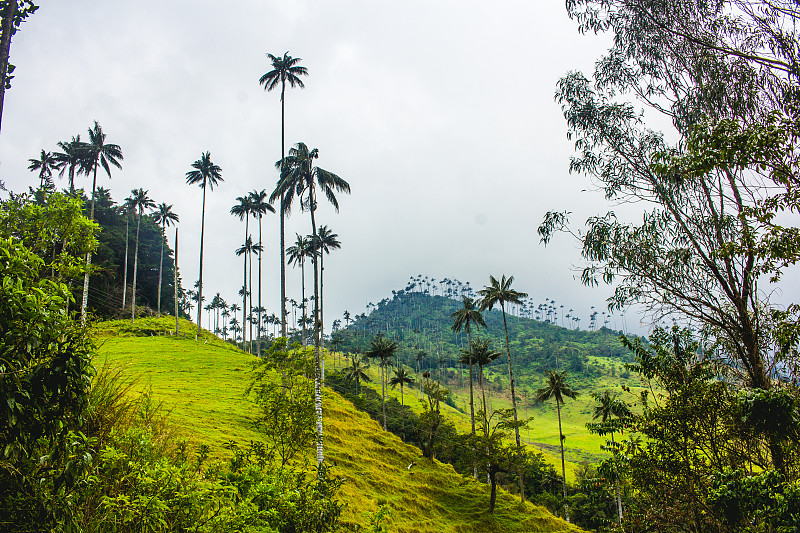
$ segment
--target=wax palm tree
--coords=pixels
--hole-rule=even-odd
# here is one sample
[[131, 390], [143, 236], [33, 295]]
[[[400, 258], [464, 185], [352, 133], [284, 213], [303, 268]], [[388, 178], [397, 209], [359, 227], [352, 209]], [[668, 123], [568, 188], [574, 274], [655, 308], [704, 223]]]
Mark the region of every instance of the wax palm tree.
[[148, 196], [148, 192], [140, 188], [131, 191], [131, 206], [136, 214], [137, 220], [137, 225], [135, 249], [134, 260], [133, 283], [131, 301], [132, 305], [131, 322], [133, 325], [135, 319], [136, 299], [138, 261], [139, 236], [141, 219], [145, 209], [152, 209], [156, 204]]
[[318, 230], [314, 248], [319, 255], [320, 267], [320, 288], [319, 292], [320, 296], [319, 307], [320, 336], [324, 341], [324, 255], [329, 254], [333, 250], [341, 248], [341, 244], [338, 238], [338, 234], [333, 233], [326, 225], [321, 225]]
[[413, 384], [415, 380], [406, 372], [405, 368], [401, 365], [400, 367], [394, 370], [394, 375], [390, 380], [390, 384], [393, 388], [397, 385], [400, 385], [401, 395], [401, 414], [402, 440], [405, 441], [404, 416], [404, 396], [403, 391], [406, 384]]
[[564, 397], [575, 399], [578, 393], [570, 387], [566, 380], [566, 372], [551, 371], [547, 372], [547, 380], [545, 387], [538, 389], [535, 395], [535, 402], [542, 403], [552, 398], [556, 400], [559, 425], [559, 436], [561, 451], [563, 494], [565, 501], [565, 514], [569, 521], [568, 512], [568, 507], [566, 503], [566, 485], [565, 470], [564, 447], [563, 442], [565, 438], [562, 431], [562, 425], [560, 411], [560, 405], [564, 403]]
[[[267, 202], [267, 194], [266, 190], [257, 191], [255, 190], [248, 195], [251, 201], [252, 211], [254, 215], [258, 218], [259, 234], [258, 246], [263, 249], [262, 240], [262, 226], [261, 221], [263, 216], [268, 212], [275, 212], [274, 208]], [[258, 336], [259, 340], [257, 353], [260, 358], [261, 353], [261, 311], [263, 308], [261, 304], [262, 280], [262, 262], [261, 258], [262, 254], [258, 254], [258, 307], [259, 311], [258, 316]]]
[[[267, 54], [271, 62], [272, 69], [260, 77], [259, 82], [268, 91], [273, 91], [280, 83], [281, 93], [281, 161], [286, 157], [285, 144], [285, 90], [287, 81], [292, 88], [298, 85], [301, 89], [305, 87], [300, 77], [308, 74], [307, 68], [297, 65], [302, 59], [289, 56], [287, 50], [281, 58], [271, 54]], [[281, 286], [281, 312], [282, 336], [286, 338], [286, 278], [285, 237], [284, 222], [289, 213], [285, 206], [285, 200], [281, 194], [280, 199], [280, 234]], [[275, 203], [271, 198], [269, 203]]]
[[[192, 165], [193, 170], [186, 173], [186, 180], [187, 184], [198, 184], [203, 191], [203, 196], [201, 222], [201, 232], [200, 251], [199, 274], [198, 297], [202, 302], [203, 276], [203, 256], [204, 234], [204, 222], [206, 190], [207, 187], [213, 191], [213, 187], [223, 180], [221, 168], [212, 162], [209, 152], [203, 152], [200, 159], [195, 161]], [[198, 306], [197, 321], [198, 319], [198, 333], [200, 332], [202, 315]]]
[[386, 385], [385, 372], [386, 367], [391, 365], [392, 359], [400, 346], [395, 342], [385, 338], [380, 332], [371, 342], [370, 348], [365, 354], [367, 357], [380, 360], [382, 388], [382, 401], [383, 429], [386, 430], [385, 392]]
[[[486, 327], [482, 314], [476, 307], [475, 300], [466, 296], [462, 296], [462, 307], [450, 315], [454, 320], [452, 327], [452, 331], [459, 333], [463, 329], [468, 333], [468, 347], [472, 345], [471, 331], [473, 323], [476, 327]], [[463, 352], [467, 354], [466, 360], [460, 360], [461, 364], [469, 364], [470, 398], [471, 428], [473, 436], [475, 433], [475, 418], [473, 388], [473, 362], [470, 356], [470, 348]]]
[[260, 244], [252, 243], [251, 249], [249, 253], [250, 257], [249, 262], [249, 270], [250, 270], [248, 283], [249, 283], [248, 293], [249, 299], [249, 323], [250, 329], [249, 333], [250, 339], [250, 353], [253, 353], [252, 346], [254, 336], [252, 328], [254, 323], [256, 322], [255, 315], [256, 310], [253, 304], [252, 276], [253, 272], [252, 260], [254, 255], [260, 255], [264, 248]]
[[[239, 324], [236, 318], [236, 313], [241, 310], [236, 302], [230, 306], [230, 311], [233, 316], [230, 322], [231, 326], [234, 331], [234, 338], [237, 332], [237, 328]], [[237, 325], [234, 328], [234, 322]], [[243, 315], [243, 321], [244, 319], [244, 313]]]
[[[485, 416], [488, 411], [485, 392], [484, 381], [484, 368], [489, 364], [501, 356], [501, 353], [490, 348], [490, 340], [486, 340], [474, 339], [470, 345], [470, 356], [474, 364], [478, 364], [479, 370], [478, 380], [481, 390], [483, 407], [482, 411]], [[484, 415], [484, 433], [488, 432], [487, 421]]]
[[80, 135], [72, 136], [72, 141], [61, 141], [56, 144], [62, 151], [53, 153], [53, 156], [57, 162], [60, 176], [63, 176], [64, 172], [68, 172], [68, 178], [70, 190], [70, 195], [74, 194], [74, 182], [76, 167], [79, 171], [86, 156], [86, 144], [80, 140]]
[[[594, 409], [593, 420], [601, 419], [602, 426], [610, 425], [612, 427], [606, 427], [602, 428], [603, 433], [607, 432], [611, 434], [612, 449], [615, 445], [614, 435], [616, 427], [610, 423], [613, 418], [620, 419], [624, 419], [630, 416], [631, 412], [627, 404], [623, 401], [619, 399], [618, 394], [612, 393], [607, 389], [601, 394], [591, 393], [597, 402]], [[618, 481], [615, 468], [615, 477], [614, 481], [615, 487], [615, 497], [617, 505], [619, 522], [621, 523], [623, 518], [622, 505]]]
[[356, 386], [357, 394], [361, 395], [361, 390], [360, 381], [368, 382], [372, 381], [366, 373], [366, 370], [369, 369], [369, 364], [363, 364], [364, 360], [353, 355], [350, 366], [345, 367], [344, 372], [344, 378], [349, 381], [356, 380]]
[[180, 221], [178, 215], [172, 211], [172, 205], [167, 205], [165, 202], [158, 205], [154, 220], [158, 225], [162, 226], [163, 237], [161, 241], [161, 246], [159, 272], [159, 276], [157, 296], [157, 314], [160, 318], [162, 279], [164, 242], [166, 239], [166, 227], [170, 226]]
[[40, 155], [39, 159], [28, 159], [29, 163], [28, 170], [33, 171], [38, 171], [38, 176], [40, 180], [40, 188], [44, 188], [45, 184], [52, 184], [52, 171], [58, 169], [58, 161], [53, 154], [42, 149]]
[[[482, 297], [478, 303], [482, 311], [491, 310], [494, 306], [499, 304], [502, 314], [505, 333], [506, 345], [508, 361], [508, 371], [515, 426], [519, 420], [518, 419], [513, 372], [509, 341], [505, 308], [508, 303], [521, 303], [522, 299], [528, 296], [526, 293], [519, 292], [511, 288], [514, 279], [513, 275], [507, 278], [504, 274], [499, 281], [490, 275], [489, 280], [489, 284], [477, 292]], [[521, 445], [519, 427], [516, 425], [515, 430], [516, 443], [519, 448]]]
[[[244, 284], [241, 291], [239, 291], [239, 295], [243, 297], [243, 303], [242, 307], [243, 313], [242, 323], [243, 331], [243, 345], [247, 343], [246, 336], [247, 331], [246, 324], [246, 317], [248, 307], [247, 302], [247, 297], [250, 293], [247, 287], [247, 279], [245, 275]], [[251, 255], [254, 245], [252, 237], [248, 235], [243, 245], [235, 250], [235, 254], [238, 256], [244, 256], [245, 266], [247, 263], [248, 259]]]
[[304, 266], [305, 260], [311, 253], [311, 241], [306, 237], [296, 234], [296, 239], [295, 244], [287, 248], [288, 264], [300, 265], [301, 269], [301, 287], [302, 295], [301, 300], [302, 318], [301, 322], [302, 328], [302, 334], [301, 341], [302, 345], [306, 345], [306, 332], [305, 328], [306, 310], [305, 285]]
[[[90, 220], [94, 221], [94, 214], [97, 168], [101, 167], [105, 170], [110, 180], [111, 174], [110, 166], [114, 166], [121, 169], [121, 162], [123, 158], [121, 149], [117, 144], [106, 143], [106, 135], [99, 124], [95, 121], [93, 127], [88, 130], [90, 140], [85, 145], [85, 156], [82, 160], [82, 171], [87, 173], [92, 172], [92, 191], [90, 207]], [[91, 252], [87, 252], [86, 261], [86, 270], [85, 274], [81, 308], [81, 322], [85, 323], [86, 310], [88, 299], [89, 278], [91, 265]]]
[[[499, 281], [490, 274], [489, 284], [477, 292], [481, 297], [479, 304], [482, 311], [490, 310], [499, 303], [502, 313], [505, 333], [508, 362], [508, 370], [513, 413], [515, 434], [517, 449], [521, 451], [521, 442], [519, 430], [517, 404], [516, 406], [515, 384], [512, 366], [505, 308], [506, 304], [521, 303], [522, 299], [528, 297], [526, 293], [519, 292], [511, 288], [514, 276], [507, 278], [504, 274]], [[524, 501], [524, 483], [521, 466], [519, 472], [519, 484], [521, 500]]]
[[[250, 240], [249, 227], [249, 217], [253, 209], [251, 197], [248, 195], [235, 198], [239, 202], [230, 209], [230, 213], [238, 218], [245, 221], [245, 241]], [[243, 286], [247, 286], [247, 274], [248, 270], [247, 263], [249, 255], [249, 247], [246, 253], [236, 251], [237, 255], [244, 255], [243, 268]], [[243, 327], [243, 347], [246, 342], [246, 332], [244, 314], [243, 315], [242, 325]], [[247, 306], [246, 298], [246, 294], [243, 294], [243, 302], [242, 311], [246, 310]]]
[[124, 311], [126, 304], [127, 283], [128, 263], [129, 241], [129, 225], [130, 215], [135, 212], [132, 202], [132, 197], [127, 197], [121, 207], [119, 212], [125, 216], [126, 224], [126, 233], [125, 256], [124, 263], [122, 308]]

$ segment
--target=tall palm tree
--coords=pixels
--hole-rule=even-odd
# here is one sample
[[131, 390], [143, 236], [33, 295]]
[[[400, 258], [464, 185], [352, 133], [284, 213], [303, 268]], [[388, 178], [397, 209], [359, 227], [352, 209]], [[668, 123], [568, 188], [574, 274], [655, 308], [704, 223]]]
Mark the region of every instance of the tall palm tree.
[[385, 391], [386, 386], [385, 371], [386, 367], [391, 365], [391, 361], [399, 347], [398, 343], [385, 338], [380, 332], [371, 342], [370, 348], [365, 354], [367, 357], [380, 360], [382, 388], [382, 401], [383, 429], [386, 430]]
[[[602, 394], [592, 393], [592, 395], [598, 403], [594, 407], [593, 420], [601, 419], [601, 424], [606, 425], [612, 418], [625, 419], [631, 415], [630, 409], [626, 403], [618, 398], [618, 394], [605, 390]], [[615, 495], [618, 512], [619, 523], [621, 523], [623, 518], [623, 512], [618, 480], [615, 475], [614, 483], [615, 485]], [[609, 432], [611, 435], [612, 448], [615, 446], [614, 435], [616, 428], [612, 426], [609, 428], [604, 428], [604, 432]]]
[[[95, 121], [93, 127], [88, 130], [89, 140], [85, 145], [85, 156], [82, 160], [82, 171], [87, 173], [92, 172], [92, 191], [90, 207], [90, 220], [94, 221], [94, 214], [97, 168], [101, 167], [105, 170], [110, 180], [111, 176], [110, 166], [114, 166], [120, 169], [123, 158], [121, 149], [118, 144], [106, 143], [106, 135], [99, 124]], [[86, 310], [88, 300], [89, 278], [92, 258], [91, 252], [87, 252], [81, 310], [81, 322], [85, 324]]]
[[409, 384], [407, 385], [413, 384], [415, 380], [406, 372], [405, 368], [401, 365], [400, 367], [394, 370], [394, 375], [390, 380], [390, 384], [393, 388], [399, 384], [401, 392], [401, 399], [402, 439], [405, 442], [404, 415], [404, 397], [403, 393], [404, 385]]
[[42, 149], [40, 155], [39, 159], [28, 159], [29, 163], [28, 170], [33, 171], [38, 171], [38, 176], [40, 180], [40, 188], [44, 187], [46, 183], [52, 183], [52, 171], [59, 168], [58, 161], [54, 155]]
[[126, 234], [125, 255], [124, 264], [122, 309], [124, 310], [126, 305], [127, 285], [128, 263], [129, 241], [129, 225], [130, 215], [134, 213], [135, 209], [133, 205], [133, 199], [129, 196], [120, 207], [121, 214], [124, 214], [126, 222]]
[[[511, 276], [507, 278], [504, 274], [499, 281], [490, 275], [489, 280], [489, 284], [477, 292], [481, 297], [479, 304], [481, 311], [491, 310], [495, 305], [499, 304], [502, 313], [505, 333], [506, 345], [508, 361], [508, 372], [510, 384], [510, 388], [515, 426], [519, 420], [518, 419], [513, 372], [509, 341], [505, 308], [506, 304], [513, 303], [521, 303], [522, 299], [529, 295], [510, 288], [515, 276]], [[519, 449], [521, 445], [518, 425], [515, 429], [516, 444]]]
[[62, 151], [52, 154], [58, 163], [59, 173], [61, 177], [65, 171], [68, 171], [68, 177], [70, 190], [70, 194], [74, 194], [74, 180], [76, 167], [80, 170], [81, 164], [85, 157], [86, 147], [85, 143], [81, 142], [80, 135], [72, 136], [72, 141], [61, 141], [56, 144]]
[[[262, 236], [262, 226], [261, 221], [263, 216], [268, 212], [275, 212], [274, 208], [267, 202], [267, 194], [266, 190], [257, 191], [253, 190], [249, 195], [251, 202], [253, 215], [258, 218], [259, 234], [259, 240], [258, 245], [263, 251]], [[261, 259], [263, 254], [259, 253], [258, 258], [258, 331], [257, 331], [259, 340], [257, 353], [260, 358], [261, 352], [261, 315], [263, 308], [261, 302], [262, 282], [262, 261]]]
[[320, 336], [324, 341], [324, 254], [329, 254], [333, 250], [341, 248], [341, 244], [338, 238], [338, 234], [332, 232], [327, 225], [321, 225], [318, 230], [316, 243], [314, 249], [319, 253], [320, 267], [320, 300], [319, 304], [320, 314]]
[[[204, 233], [204, 222], [206, 190], [207, 186], [211, 189], [221, 181], [223, 181], [221, 168], [212, 162], [209, 152], [203, 152], [200, 159], [195, 161], [192, 165], [193, 170], [186, 173], [186, 178], [187, 184], [198, 184], [203, 191], [203, 197], [201, 223], [200, 259], [199, 270], [198, 300], [202, 303], [203, 275], [203, 255]], [[201, 321], [202, 317], [200, 305], [198, 305], [197, 319], [198, 325], [198, 335], [201, 330]]]
[[[281, 161], [286, 157], [285, 146], [285, 90], [287, 81], [293, 89], [296, 85], [302, 89], [304, 85], [300, 77], [308, 74], [307, 68], [298, 65], [302, 58], [292, 58], [286, 51], [282, 57], [278, 57], [271, 54], [267, 54], [271, 62], [272, 69], [260, 77], [259, 84], [264, 85], [265, 91], [273, 91], [280, 83], [281, 91]], [[285, 242], [284, 219], [289, 213], [285, 206], [285, 199], [281, 195], [280, 210], [280, 231], [281, 285], [281, 314], [282, 336], [286, 338], [286, 278], [285, 267], [286, 263], [285, 252]], [[269, 203], [274, 203], [271, 198]]]
[[566, 485], [565, 470], [564, 447], [563, 442], [565, 438], [562, 431], [562, 425], [560, 411], [560, 405], [564, 403], [564, 397], [575, 399], [578, 393], [570, 387], [566, 380], [566, 372], [548, 371], [547, 380], [545, 387], [538, 389], [535, 396], [535, 402], [541, 403], [553, 398], [556, 400], [559, 425], [559, 436], [561, 451], [563, 494], [565, 501], [565, 515], [569, 522], [568, 507], [566, 501]]
[[[248, 306], [247, 303], [247, 297], [250, 293], [247, 289], [247, 279], [245, 275], [244, 285], [239, 293], [243, 299], [243, 304], [242, 308], [243, 312], [242, 324], [243, 332], [243, 346], [247, 343], [246, 336], [247, 331], [246, 324], [246, 318]], [[248, 257], [250, 257], [253, 249], [254, 244], [250, 235], [248, 235], [244, 244], [235, 251], [237, 256], [244, 256], [245, 266], [247, 263]]]
[[[519, 430], [515, 390], [515, 384], [513, 373], [505, 308], [506, 304], [521, 303], [522, 299], [528, 297], [527, 293], [522, 293], [511, 288], [514, 276], [507, 278], [504, 274], [499, 281], [490, 274], [489, 284], [477, 292], [481, 297], [479, 304], [482, 311], [490, 310], [499, 303], [502, 312], [505, 334], [508, 363], [508, 371], [515, 429], [515, 435], [517, 448], [521, 453], [521, 442]], [[519, 474], [519, 484], [521, 500], [524, 501], [524, 483], [522, 469], [520, 465]]]
[[371, 381], [365, 370], [369, 369], [369, 364], [363, 364], [363, 359], [353, 356], [351, 361], [351, 365], [344, 368], [344, 378], [349, 381], [356, 380], [356, 387], [357, 395], [361, 393], [360, 381], [368, 382]]
[[[240, 309], [237, 303], [233, 303], [230, 307], [230, 311], [233, 315], [232, 320], [231, 318], [230, 324], [234, 332], [234, 341], [237, 332], [239, 324], [236, 318], [236, 314]], [[244, 320], [244, 315], [243, 318]], [[243, 349], [243, 344], [242, 347]]]
[[[245, 229], [245, 242], [250, 238], [249, 229], [249, 217], [253, 209], [252, 203], [250, 195], [246, 195], [235, 198], [239, 203], [233, 206], [230, 210], [231, 214], [246, 222]], [[245, 252], [240, 253], [237, 251], [237, 255], [244, 255], [243, 268], [243, 286], [247, 286], [247, 263], [249, 255], [249, 247], [246, 254]], [[243, 328], [243, 347], [246, 342], [246, 336], [245, 319], [243, 314], [242, 326]], [[246, 294], [243, 294], [243, 303], [242, 310], [247, 310]]]
[[302, 317], [301, 323], [302, 327], [301, 345], [306, 345], [306, 333], [305, 326], [306, 312], [305, 281], [304, 268], [305, 258], [309, 256], [311, 252], [311, 240], [296, 233], [296, 240], [295, 244], [287, 248], [288, 260], [288, 264], [300, 265], [301, 269], [301, 285], [302, 295], [301, 299]]
[[484, 340], [476, 339], [470, 343], [470, 357], [475, 365], [476, 363], [479, 368], [478, 380], [482, 395], [482, 401], [484, 417], [483, 421], [484, 427], [484, 434], [488, 433], [488, 421], [485, 415], [488, 411], [485, 392], [484, 381], [484, 368], [489, 364], [501, 356], [501, 352], [491, 349], [489, 340]]
[[473, 388], [473, 362], [470, 355], [472, 342], [471, 334], [472, 324], [478, 327], [486, 327], [482, 314], [476, 307], [475, 300], [463, 295], [462, 300], [463, 307], [450, 315], [454, 322], [450, 329], [455, 332], [460, 332], [463, 328], [468, 333], [468, 345], [470, 348], [465, 351], [468, 360], [459, 362], [469, 365], [470, 397], [471, 424], [472, 434], [475, 435], [475, 418]]
[[157, 294], [157, 314], [160, 318], [161, 300], [162, 277], [163, 267], [163, 260], [164, 242], [166, 239], [166, 227], [170, 226], [175, 223], [179, 222], [179, 218], [177, 214], [172, 211], [172, 204], [162, 203], [158, 205], [154, 220], [157, 224], [162, 226], [163, 237], [161, 243], [158, 289]]
[[140, 188], [131, 191], [131, 206], [136, 214], [137, 218], [137, 227], [134, 259], [133, 282], [131, 301], [132, 305], [131, 322], [133, 325], [135, 317], [138, 259], [139, 237], [141, 219], [145, 209], [152, 209], [156, 204], [148, 196], [148, 192]]
[[[289, 150], [289, 154], [280, 161], [281, 179], [270, 198], [270, 203], [280, 197], [283, 201], [284, 208], [291, 205], [295, 196], [300, 200], [301, 207], [309, 211], [312, 230], [312, 243], [317, 241], [317, 228], [315, 214], [317, 206], [316, 189], [318, 187], [338, 213], [339, 205], [335, 195], [337, 192], [350, 194], [350, 186], [345, 180], [333, 173], [314, 165], [314, 161], [320, 155], [316, 148], [311, 150], [302, 142]], [[315, 408], [317, 420], [317, 461], [320, 466], [324, 460], [323, 445], [322, 404], [321, 386], [323, 378], [320, 357], [319, 283], [319, 267], [316, 253], [312, 253], [314, 276], [314, 300], [313, 333], [315, 349]]]

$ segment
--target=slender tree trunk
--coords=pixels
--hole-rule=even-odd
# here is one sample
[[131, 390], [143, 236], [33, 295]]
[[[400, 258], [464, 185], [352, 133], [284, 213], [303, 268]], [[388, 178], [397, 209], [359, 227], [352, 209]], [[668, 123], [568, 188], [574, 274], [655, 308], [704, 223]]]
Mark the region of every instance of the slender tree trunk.
[[[317, 458], [318, 466], [322, 466], [324, 458], [323, 419], [321, 390], [323, 377], [322, 374], [322, 367], [320, 361], [319, 315], [319, 291], [317, 253], [312, 253], [314, 276], [314, 298], [313, 330], [315, 349], [315, 371], [316, 375], [315, 384], [315, 403], [317, 434]], [[313, 188], [310, 188], [309, 193], [313, 242], [317, 242], [317, 237], [315, 217], [315, 203], [313, 192]]]
[[[246, 323], [247, 295], [247, 253], [245, 250], [244, 257], [244, 269], [242, 290], [243, 294], [243, 301], [242, 310], [243, 314], [242, 327], [242, 350], [244, 351], [247, 342], [246, 337], [247, 336]], [[246, 213], [246, 231], [244, 244], [246, 245], [249, 234], [249, 215]]]
[[251, 250], [250, 255], [249, 270], [250, 268], [249, 277], [249, 302], [250, 306], [249, 310], [248, 317], [250, 340], [250, 346], [249, 353], [252, 354], [253, 352], [253, 324], [252, 317], [253, 313], [252, 290], [252, 257], [253, 253]]
[[[324, 263], [323, 250], [320, 241], [319, 258], [320, 265], [319, 272], [319, 278], [320, 282], [319, 293], [319, 329], [320, 345], [324, 350], [324, 330], [323, 307], [323, 283]], [[323, 354], [322, 361], [322, 381], [323, 387], [325, 382], [325, 359]], [[334, 355], [334, 371], [335, 369], [335, 353]]]
[[[86, 320], [86, 311], [88, 300], [88, 295], [90, 271], [92, 256], [91, 251], [86, 253], [86, 270], [84, 278], [84, 282], [81, 309], [81, 324], [84, 325]], [[97, 161], [95, 159], [93, 173], [92, 196], [90, 207], [90, 220], [94, 221], [95, 194], [96, 184]]]
[[175, 236], [175, 242], [174, 265], [174, 303], [175, 325], [175, 333], [177, 337], [179, 330], [179, 322], [178, 315], [179, 317], [178, 306], [178, 229], [176, 225]]
[[305, 291], [304, 264], [305, 258], [301, 256], [301, 298], [302, 300], [301, 305], [302, 311], [301, 324], [302, 334], [301, 343], [304, 347], [306, 344], [306, 304]]
[[474, 407], [473, 384], [473, 364], [472, 360], [471, 343], [471, 331], [468, 323], [467, 325], [468, 341], [468, 349], [470, 354], [469, 359], [470, 402], [471, 425], [471, 429], [472, 435], [475, 435], [475, 414]]
[[163, 260], [164, 242], [166, 239], [165, 226], [162, 226], [162, 231], [163, 235], [161, 243], [160, 261], [159, 272], [159, 276], [157, 296], [157, 316], [161, 318], [161, 296], [162, 284], [163, 264]]
[[132, 303], [131, 324], [134, 324], [136, 305], [137, 272], [138, 268], [138, 249], [140, 228], [141, 214], [141, 210], [137, 219], [137, 227], [135, 249], [135, 256], [133, 278], [133, 282], [131, 302]]
[[[615, 469], [615, 496], [617, 504], [618, 512], [619, 523], [621, 526], [623, 518], [623, 511], [620, 492], [619, 487], [619, 481], [616, 476], [616, 466]], [[613, 448], [615, 443], [614, 438], [613, 432], [611, 434], [612, 446]]]
[[385, 407], [385, 385], [386, 379], [385, 381], [384, 375], [385, 365], [383, 361], [381, 363], [381, 370], [382, 392], [382, 408], [383, 426], [383, 430], [386, 431], [387, 429], [387, 423]]
[[401, 423], [402, 439], [405, 443], [406, 437], [405, 438], [404, 418], [404, 390], [403, 383], [402, 380], [400, 384], [401, 386]]
[[[519, 429], [517, 425], [518, 420], [515, 390], [515, 383], [513, 374], [509, 340], [507, 326], [507, 321], [503, 303], [501, 300], [501, 309], [503, 318], [508, 360], [508, 369], [509, 377], [515, 428], [515, 435], [518, 452], [521, 454], [521, 443]], [[519, 482], [519, 486], [521, 501], [525, 501], [524, 488], [524, 483], [522, 467], [521, 464], [518, 471]]]
[[565, 518], [569, 523], [569, 507], [567, 502], [565, 468], [565, 461], [563, 441], [564, 437], [562, 431], [562, 425], [560, 413], [560, 403], [556, 397], [558, 419], [559, 423], [559, 434], [562, 468], [562, 483], [564, 502]]
[[203, 201], [202, 205], [201, 228], [200, 258], [199, 271], [198, 296], [198, 309], [197, 314], [198, 330], [197, 328], [198, 336], [201, 332], [202, 309], [203, 267], [204, 223], [205, 205], [206, 189], [204, 180], [203, 187]]
[[489, 513], [493, 515], [494, 511], [496, 502], [496, 488], [497, 484], [496, 479], [496, 473], [494, 469], [490, 468], [488, 474], [491, 487], [489, 509]]
[[[261, 316], [262, 310], [261, 299], [262, 285], [261, 287], [262, 275], [262, 255], [263, 251], [260, 251], [258, 255], [258, 270], [259, 268], [258, 277], [258, 324], [257, 329], [258, 337], [257, 354], [259, 358], [261, 355], [261, 337], [262, 333]], [[261, 223], [262, 215], [259, 213], [259, 247], [262, 247], [262, 227]]]
[[8, 65], [9, 61], [12, 26], [13, 20], [17, 7], [17, 0], [6, 0], [5, 9], [2, 14], [2, 23], [0, 41], [0, 123], [2, 118], [3, 107]]
[[[281, 300], [280, 304], [281, 312], [281, 320], [282, 336], [287, 338], [286, 324], [287, 320], [286, 301], [286, 271], [285, 248], [285, 215], [284, 211], [285, 205], [285, 194], [282, 194], [280, 204], [280, 245], [281, 275]], [[285, 81], [282, 77], [281, 84], [281, 153], [282, 151], [281, 162], [285, 159], [285, 104], [284, 100], [285, 92]], [[283, 178], [281, 169], [281, 175], [279, 179]]]
[[124, 310], [126, 303], [127, 282], [128, 262], [129, 236], [129, 216], [126, 212], [126, 241], [125, 254], [124, 267], [123, 286], [123, 290], [122, 309]]

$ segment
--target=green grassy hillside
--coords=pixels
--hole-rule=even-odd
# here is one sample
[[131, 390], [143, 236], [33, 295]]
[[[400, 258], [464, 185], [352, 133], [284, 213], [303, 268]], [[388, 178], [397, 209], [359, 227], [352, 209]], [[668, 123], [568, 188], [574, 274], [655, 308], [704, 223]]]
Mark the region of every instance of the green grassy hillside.
[[[494, 517], [486, 513], [489, 495], [485, 485], [459, 475], [449, 466], [422, 458], [419, 450], [404, 444], [392, 434], [383, 432], [375, 422], [332, 391], [326, 390], [324, 396], [326, 428], [326, 460], [335, 467], [333, 473], [347, 478], [340, 497], [347, 503], [343, 517], [348, 524], [364, 523], [364, 514], [386, 505], [393, 509], [389, 530], [401, 532], [451, 532], [580, 531], [575, 527], [554, 517], [544, 509], [528, 503], [522, 505], [516, 497], [501, 491]], [[242, 443], [261, 438], [251, 425], [256, 406], [244, 397], [251, 357], [212, 337], [194, 338], [195, 327], [185, 321], [180, 325], [188, 334], [176, 337], [163, 334], [174, 324], [174, 319], [142, 319], [134, 329], [125, 321], [100, 323], [97, 327], [98, 363], [124, 367], [129, 378], [138, 380], [135, 390], [147, 390], [170, 411], [169, 419], [190, 442], [210, 444], [213, 458], [226, 458], [225, 443], [232, 440]]]

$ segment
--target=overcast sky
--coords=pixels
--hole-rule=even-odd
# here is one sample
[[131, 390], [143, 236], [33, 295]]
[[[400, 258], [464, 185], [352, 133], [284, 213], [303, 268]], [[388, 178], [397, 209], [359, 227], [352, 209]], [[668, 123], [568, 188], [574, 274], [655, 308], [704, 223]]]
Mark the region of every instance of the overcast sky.
[[[319, 149], [318, 165], [343, 177], [352, 186], [352, 196], [340, 196], [340, 213], [322, 205], [316, 219], [338, 233], [343, 247], [326, 258], [326, 323], [349, 310], [353, 315], [404, 286], [410, 275], [457, 278], [478, 288], [492, 275], [515, 275], [515, 288], [529, 293], [538, 303], [549, 297], [577, 312], [587, 326], [590, 305], [601, 307], [609, 289], [584, 289], [575, 276], [580, 257], [575, 243], [563, 236], [544, 249], [535, 231], [547, 209], [571, 209], [579, 221], [608, 207], [586, 177], [567, 173], [572, 144], [566, 137], [566, 125], [553, 96], [558, 78], [573, 69], [589, 71], [608, 45], [605, 39], [580, 35], [560, 2], [502, 1], [230, 1], [45, 1], [12, 41], [11, 60], [17, 67], [12, 88], [6, 95], [0, 142], [0, 178], [17, 193], [39, 182], [27, 168], [28, 160], [87, 130], [95, 119], [124, 153], [123, 169], [97, 179], [120, 202], [135, 188], [143, 187], [155, 201], [171, 203], [181, 219], [180, 268], [186, 288], [197, 279], [202, 190], [185, 184], [185, 174], [205, 150], [222, 169], [224, 182], [207, 195], [204, 294], [219, 292], [231, 303], [238, 300], [242, 264], [233, 251], [244, 241], [244, 225], [228, 213], [236, 198], [254, 189], [272, 190], [278, 177], [273, 165], [280, 157], [280, 92], [266, 93], [257, 79], [271, 68], [265, 53], [298, 56], [309, 71], [305, 89], [286, 90], [286, 147], [300, 141]], [[264, 296], [268, 312], [279, 312], [278, 222], [272, 214], [265, 219]], [[287, 245], [297, 232], [310, 234], [308, 215], [296, 208], [287, 223]], [[290, 268], [287, 296], [299, 300], [299, 274]]]

